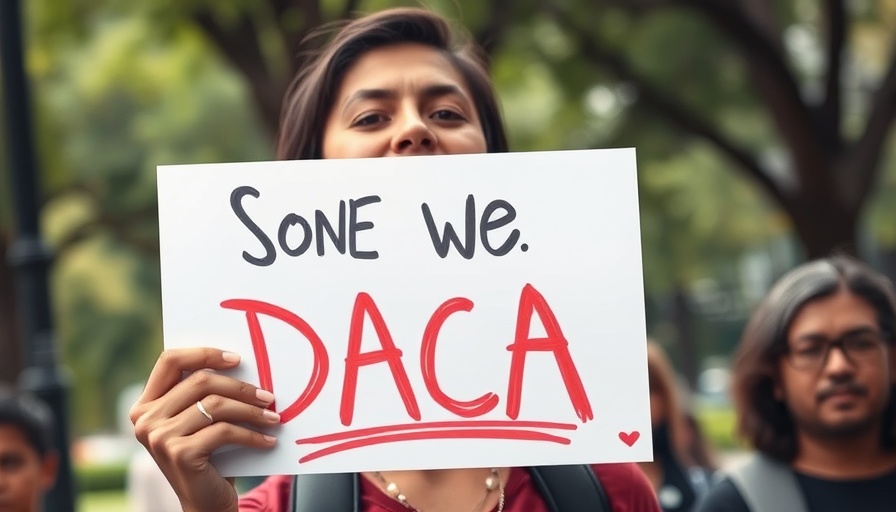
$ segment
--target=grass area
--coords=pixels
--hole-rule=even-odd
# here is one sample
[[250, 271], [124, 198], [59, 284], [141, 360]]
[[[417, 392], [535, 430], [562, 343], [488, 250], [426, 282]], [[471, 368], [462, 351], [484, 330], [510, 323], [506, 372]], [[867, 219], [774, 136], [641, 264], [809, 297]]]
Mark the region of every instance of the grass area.
[[123, 490], [115, 491], [101, 491], [86, 493], [81, 493], [78, 497], [77, 508], [78, 512], [128, 512], [129, 506], [127, 496]]
[[712, 447], [716, 449], [725, 450], [740, 448], [741, 446], [735, 435], [736, 423], [736, 416], [734, 410], [729, 407], [718, 407], [708, 406], [699, 408], [696, 413], [696, 416], [704, 435]]

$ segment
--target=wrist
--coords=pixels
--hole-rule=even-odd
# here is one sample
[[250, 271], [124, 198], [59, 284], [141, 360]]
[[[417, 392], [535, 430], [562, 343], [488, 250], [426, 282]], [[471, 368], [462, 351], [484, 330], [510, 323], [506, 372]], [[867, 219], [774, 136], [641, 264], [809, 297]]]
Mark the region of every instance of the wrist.
[[232, 506], [221, 508], [200, 507], [186, 506], [182, 507], [183, 512], [239, 512], [238, 504], [233, 504]]

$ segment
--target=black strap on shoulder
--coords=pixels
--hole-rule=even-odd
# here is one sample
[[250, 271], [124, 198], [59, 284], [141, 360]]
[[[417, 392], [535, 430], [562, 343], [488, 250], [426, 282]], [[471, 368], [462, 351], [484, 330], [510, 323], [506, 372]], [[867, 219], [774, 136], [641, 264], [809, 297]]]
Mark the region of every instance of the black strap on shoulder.
[[296, 475], [293, 479], [292, 489], [290, 495], [290, 504], [287, 510], [291, 512], [359, 512], [360, 501], [359, 480], [359, 475], [355, 473], [340, 473], [336, 474], [312, 474]]
[[[589, 465], [559, 465], [528, 468], [534, 484], [544, 499], [550, 512], [612, 512], [606, 495], [597, 477]], [[351, 473], [319, 474], [296, 475], [293, 479], [288, 512], [360, 512], [360, 500], [359, 475]]]
[[597, 477], [589, 465], [559, 465], [534, 467], [529, 468], [532, 479], [551, 512], [611, 512], [608, 499]]

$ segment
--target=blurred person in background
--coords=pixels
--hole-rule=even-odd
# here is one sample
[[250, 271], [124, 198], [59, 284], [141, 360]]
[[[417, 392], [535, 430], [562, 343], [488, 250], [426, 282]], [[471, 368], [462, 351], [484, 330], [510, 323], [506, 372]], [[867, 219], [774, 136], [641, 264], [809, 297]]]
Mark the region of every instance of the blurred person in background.
[[712, 447], [704, 435], [703, 430], [696, 416], [690, 409], [685, 408], [685, 426], [688, 433], [687, 438], [687, 448], [686, 452], [689, 456], [694, 466], [699, 471], [692, 471], [692, 474], [698, 486], [707, 487], [716, 475], [718, 468]]
[[653, 341], [648, 341], [647, 353], [653, 445], [653, 461], [639, 464], [652, 484], [664, 512], [682, 512], [691, 510], [699, 498], [707, 489], [710, 476], [708, 469], [699, 466], [692, 456], [693, 445], [702, 443], [698, 430], [688, 423], [688, 414], [684, 407], [675, 372], [664, 349]]
[[58, 465], [58, 457], [52, 445], [54, 429], [54, 419], [49, 407], [35, 397], [8, 387], [0, 387], [0, 512], [38, 512], [42, 510], [42, 503], [44, 495], [55, 482]]
[[762, 512], [766, 511], [809, 512], [891, 512], [896, 509], [896, 348], [893, 343], [896, 326], [896, 299], [891, 281], [854, 258], [839, 256], [805, 263], [782, 276], [755, 310], [745, 329], [735, 357], [733, 372], [733, 394], [740, 432], [757, 451], [747, 462], [728, 471], [728, 476], [711, 489], [699, 512]]

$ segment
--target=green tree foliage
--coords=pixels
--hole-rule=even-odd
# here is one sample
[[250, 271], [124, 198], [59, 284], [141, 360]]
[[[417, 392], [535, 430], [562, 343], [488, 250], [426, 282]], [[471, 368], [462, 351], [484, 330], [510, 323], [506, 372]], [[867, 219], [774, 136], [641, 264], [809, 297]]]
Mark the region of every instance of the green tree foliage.
[[[893, 1], [852, 3], [836, 0], [821, 2], [804, 0], [708, 2], [700, 0], [649, 0], [590, 2], [566, 2], [546, 1], [551, 18], [576, 42], [577, 55], [595, 68], [604, 69], [633, 89], [637, 108], [646, 109], [685, 135], [708, 141], [738, 170], [750, 178], [789, 218], [807, 256], [818, 257], [838, 248], [857, 251], [858, 221], [881, 166], [884, 150], [896, 113], [896, 48], [892, 37], [895, 20]], [[762, 138], [745, 137], [740, 127], [750, 127], [758, 114], [766, 128]], [[867, 56], [860, 38], [869, 37], [891, 49]], [[607, 18], [616, 22], [607, 27]]]
[[[723, 325], [705, 332], [703, 347], [694, 345], [693, 309], [709, 306], [719, 318], [743, 317], [757, 295], [746, 296], [738, 282], [744, 279], [743, 256], [765, 246], [770, 254], [791, 229], [800, 243], [802, 256], [817, 257], [838, 250], [860, 250], [861, 216], [871, 200], [873, 243], [863, 239], [866, 255], [872, 258], [888, 229], [886, 199], [894, 189], [881, 187], [872, 198], [873, 185], [892, 159], [886, 151], [896, 110], [895, 2], [791, 1], [609, 0], [589, 2], [546, 0], [533, 18], [514, 25], [523, 35], [505, 43], [523, 45], [532, 64], [519, 63], [523, 70], [550, 69], [537, 74], [558, 85], [563, 93], [552, 98], [554, 110], [541, 126], [552, 126], [548, 147], [637, 146], [639, 153], [646, 283], [655, 326], [671, 320], [685, 359], [731, 346], [737, 330]], [[703, 276], [726, 292], [727, 312], [697, 297], [694, 283], [705, 283]], [[767, 254], [772, 275], [794, 261]], [[693, 383], [696, 363], [686, 360], [682, 364]], [[540, 138], [535, 128], [533, 143]]]
[[[744, 255], [769, 252], [794, 232], [808, 255], [824, 254], [834, 246], [855, 244], [862, 232], [872, 241], [896, 247], [892, 195], [896, 182], [891, 124], [896, 106], [894, 51], [896, 0], [842, 1], [555, 0], [527, 1], [431, 0], [428, 5], [460, 21], [486, 47], [515, 151], [630, 146], [638, 148], [643, 250], [650, 327], [653, 332], [676, 332], [680, 353], [686, 356], [730, 346], [736, 323], [757, 293], [742, 290]], [[302, 59], [300, 44], [314, 28], [352, 13], [419, 2], [392, 0], [71, 0], [27, 2], [28, 65], [35, 88], [34, 107], [45, 199], [45, 232], [58, 253], [52, 286], [64, 359], [76, 375], [76, 431], [83, 432], [114, 424], [114, 396], [124, 385], [142, 380], [162, 347], [154, 166], [169, 163], [240, 161], [270, 159], [281, 98]], [[6, 267], [0, 268], [0, 323], [12, 314]], [[5, 201], [0, 206], [0, 249], [11, 239]], [[0, 331], [0, 351], [14, 348], [14, 334]], [[11, 380], [19, 368], [0, 368], [0, 379]], [[692, 356], [683, 360], [691, 378], [696, 368]], [[724, 328], [714, 328], [706, 318], [724, 318]], [[716, 302], [708, 289], [731, 299]]]
[[35, 37], [28, 56], [33, 79], [37, 86], [41, 158], [47, 192], [44, 220], [46, 236], [56, 251], [53, 292], [64, 361], [75, 375], [73, 406], [76, 413], [76, 431], [82, 432], [116, 424], [115, 411], [110, 408], [121, 388], [144, 379], [161, 348], [155, 168], [158, 164], [271, 159], [271, 143], [247, 97], [246, 85], [222, 61], [192, 25], [184, 23], [161, 32], [147, 18], [111, 9], [86, 11], [80, 27], [48, 21], [33, 28], [38, 34], [47, 29], [48, 37]]

